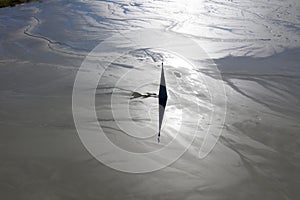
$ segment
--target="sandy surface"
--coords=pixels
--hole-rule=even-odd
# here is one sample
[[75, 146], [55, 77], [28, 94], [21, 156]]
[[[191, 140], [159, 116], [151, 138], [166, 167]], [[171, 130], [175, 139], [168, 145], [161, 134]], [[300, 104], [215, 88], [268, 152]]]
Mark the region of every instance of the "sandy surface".
[[[0, 9], [0, 173], [0, 196], [5, 199], [143, 199], [297, 199], [300, 195], [298, 187], [300, 178], [300, 70], [299, 5], [298, 1], [195, 1], [141, 1], [137, 2], [117, 1], [64, 1], [54, 0]], [[204, 159], [200, 160], [194, 155], [198, 147], [197, 143], [178, 160], [168, 167], [156, 172], [136, 175], [115, 171], [102, 164], [92, 157], [81, 143], [74, 125], [72, 113], [72, 90], [76, 74], [86, 55], [98, 44], [113, 34], [141, 28], [156, 28], [164, 31], [175, 32], [194, 38], [218, 66], [223, 78], [228, 100], [226, 117], [222, 135], [212, 152]], [[133, 151], [148, 151], [157, 148], [155, 137], [149, 141], [135, 142], [111, 128], [116, 124], [108, 123], [109, 114], [101, 114], [111, 91], [99, 84], [96, 99], [99, 122], [106, 127], [108, 137], [123, 148]], [[194, 71], [198, 70], [199, 74], [214, 80], [215, 76], [210, 72], [209, 65], [189, 70], [179, 67], [172, 71], [172, 65], [166, 66], [169, 76], [182, 77], [182, 82], [188, 89]], [[208, 95], [203, 88], [203, 94], [187, 94], [181, 97], [192, 101], [198, 95], [202, 105], [201, 116], [210, 111], [210, 102], [206, 99]], [[128, 68], [132, 58], [115, 63], [105, 75], [117, 75]], [[144, 105], [156, 105], [153, 97], [141, 102], [133, 102], [133, 114], [138, 118]], [[154, 76], [160, 75], [156, 64], [141, 69]], [[140, 92], [153, 92], [157, 85], [149, 84], [141, 88]], [[172, 129], [166, 124], [165, 143], [172, 135]], [[137, 76], [134, 83], [120, 85], [130, 90], [132, 84], [145, 81]], [[121, 98], [130, 98], [130, 92], [118, 93]], [[176, 86], [170, 88], [174, 95], [173, 104], [175, 109]], [[104, 84], [109, 85], [115, 79], [110, 79]], [[149, 56], [142, 57], [148, 62]], [[192, 87], [191, 92], [199, 91]], [[201, 141], [202, 135], [196, 137]], [[183, 145], [180, 140], [177, 145]], [[199, 80], [198, 86], [203, 85]], [[150, 75], [144, 78], [151, 79]], [[156, 115], [155, 111], [149, 114]]]

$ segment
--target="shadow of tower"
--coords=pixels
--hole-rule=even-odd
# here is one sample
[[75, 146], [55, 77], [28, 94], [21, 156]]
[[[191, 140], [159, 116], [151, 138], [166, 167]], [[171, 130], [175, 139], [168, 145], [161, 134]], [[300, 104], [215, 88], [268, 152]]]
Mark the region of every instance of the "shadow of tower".
[[158, 98], [159, 100], [159, 125], [158, 138], [158, 142], [160, 142], [160, 137], [161, 127], [165, 111], [165, 109], [167, 102], [168, 97], [167, 92], [165, 80], [163, 64], [162, 62], [161, 76], [159, 92]]

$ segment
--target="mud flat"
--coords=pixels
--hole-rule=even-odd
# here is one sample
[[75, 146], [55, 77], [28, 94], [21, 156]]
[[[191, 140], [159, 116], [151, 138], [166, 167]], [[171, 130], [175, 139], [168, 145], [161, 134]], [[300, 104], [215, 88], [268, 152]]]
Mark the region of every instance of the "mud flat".
[[[260, 199], [268, 200], [297, 199], [300, 195], [298, 188], [300, 176], [300, 128], [299, 124], [300, 118], [299, 23], [297, 1], [273, 1], [269, 3], [261, 0], [253, 6], [253, 1], [197, 1], [156, 1], [152, 3], [145, 1], [137, 3], [122, 1], [70, 1], [54, 0], [41, 3], [35, 2], [11, 8], [0, 9], [0, 180], [0, 194], [3, 199], [142, 199]], [[218, 66], [223, 79], [228, 101], [226, 118], [223, 133], [217, 144], [209, 156], [202, 160], [197, 159], [194, 152], [199, 148], [195, 144], [181, 158], [171, 165], [157, 172], [136, 175], [118, 172], [107, 167], [92, 157], [81, 143], [74, 125], [72, 113], [72, 91], [76, 74], [86, 55], [98, 44], [113, 34], [137, 28], [155, 28], [165, 31], [176, 32], [195, 39], [206, 51]], [[109, 116], [98, 112], [99, 123], [105, 126], [109, 136], [114, 142], [122, 147], [137, 151], [156, 148], [156, 139], [139, 143], [138, 149], [132, 148], [137, 142], [127, 139], [107, 121]], [[107, 81], [107, 85], [98, 86], [96, 99], [98, 111], [105, 109], [110, 91], [106, 86], [111, 82]], [[132, 66], [125, 62], [117, 62], [106, 75], [110, 77]], [[185, 87], [189, 87], [188, 77], [192, 76], [183, 68], [177, 68], [175, 76], [182, 79]], [[199, 95], [203, 111], [200, 115], [210, 110], [209, 104], [204, 95]], [[133, 105], [137, 114], [142, 113], [143, 102], [135, 101]], [[214, 74], [210, 74], [209, 68], [203, 68], [198, 72], [214, 80]], [[191, 88], [191, 94], [185, 94], [186, 100], [194, 100], [196, 88]], [[153, 76], [159, 75], [159, 68], [153, 66], [150, 70]], [[152, 104], [156, 99], [148, 98], [143, 101]], [[139, 83], [143, 82], [142, 75], [134, 80]], [[126, 91], [119, 94], [130, 97], [131, 93]], [[155, 88], [151, 84], [147, 91], [154, 92]], [[145, 79], [152, 78], [150, 73]], [[185, 103], [184, 107], [188, 108], [189, 103]]]

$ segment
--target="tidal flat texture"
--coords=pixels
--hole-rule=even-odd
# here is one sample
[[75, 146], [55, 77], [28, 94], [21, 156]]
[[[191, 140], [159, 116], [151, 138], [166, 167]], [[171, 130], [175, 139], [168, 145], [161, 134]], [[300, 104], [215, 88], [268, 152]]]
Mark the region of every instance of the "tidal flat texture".
[[[131, 1], [89, 0], [47, 0], [0, 9], [0, 199], [45, 200], [86, 199], [168, 199], [223, 200], [228, 199], [295, 200], [299, 199], [300, 171], [300, 10], [299, 0], [210, 0]], [[212, 152], [204, 159], [198, 159], [197, 154], [205, 133], [200, 130], [196, 136], [197, 140], [183, 156], [171, 165], [154, 173], [135, 174], [123, 173], [109, 168], [91, 156], [79, 139], [72, 116], [72, 94], [75, 77], [84, 59], [93, 48], [114, 34], [122, 34], [127, 31], [147, 28], [173, 33], [191, 38], [201, 46], [218, 67], [226, 90], [227, 106], [226, 116], [222, 134]], [[130, 89], [149, 80], [150, 84], [134, 91], [144, 95], [148, 92], [158, 94], [157, 85], [151, 83], [154, 76], [159, 78], [161, 58], [149, 50], [143, 49], [134, 51], [113, 63], [104, 76], [104, 82], [99, 83], [95, 99], [98, 120], [109, 138], [117, 145], [130, 151], [143, 152], [153, 150], [173, 138], [174, 126], [166, 121], [165, 130], [161, 136], [161, 143], [157, 145], [157, 137], [139, 141], [133, 140], [116, 127], [108, 108], [113, 90], [121, 101], [115, 103], [119, 111], [124, 99], [129, 101], [136, 124], [146, 121], [141, 116], [143, 110], [157, 103], [156, 97], [130, 99], [133, 93]], [[205, 77], [213, 82], [216, 78], [210, 71], [209, 65], [203, 66], [184, 67], [179, 61], [172, 64], [166, 60], [165, 73], [168, 89], [168, 103], [166, 111], [166, 118], [177, 122], [178, 118], [168, 118], [168, 113], [177, 113], [176, 96], [188, 115], [185, 122], [200, 118], [200, 125], [204, 129], [211, 123], [206, 116], [220, 105], [212, 105], [204, 84], [199, 77]], [[120, 74], [131, 68], [138, 75], [126, 80], [115, 90], [114, 86]], [[194, 128], [192, 124], [186, 127], [177, 146], [185, 145], [184, 140]], [[133, 61], [157, 63], [143, 68], [136, 68]], [[180, 82], [181, 88], [169, 83], [172, 76]], [[193, 108], [197, 103], [201, 113]], [[121, 117], [119, 122], [127, 124]], [[150, 116], [158, 112], [156, 108]]]

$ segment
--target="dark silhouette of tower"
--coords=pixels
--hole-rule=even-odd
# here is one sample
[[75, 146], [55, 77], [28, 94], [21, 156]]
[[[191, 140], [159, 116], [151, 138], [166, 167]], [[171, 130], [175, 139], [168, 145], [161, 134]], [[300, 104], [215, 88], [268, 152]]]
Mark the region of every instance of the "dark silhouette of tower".
[[158, 138], [158, 142], [160, 142], [160, 135], [161, 127], [164, 115], [165, 109], [167, 102], [167, 98], [168, 98], [166, 86], [164, 72], [163, 64], [162, 62], [161, 76], [159, 92], [158, 98], [159, 100], [159, 125]]

